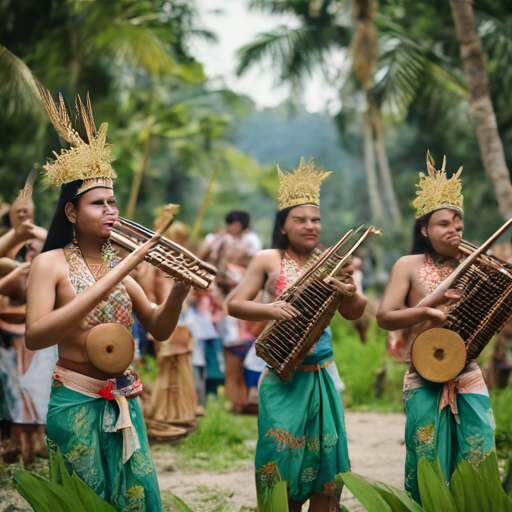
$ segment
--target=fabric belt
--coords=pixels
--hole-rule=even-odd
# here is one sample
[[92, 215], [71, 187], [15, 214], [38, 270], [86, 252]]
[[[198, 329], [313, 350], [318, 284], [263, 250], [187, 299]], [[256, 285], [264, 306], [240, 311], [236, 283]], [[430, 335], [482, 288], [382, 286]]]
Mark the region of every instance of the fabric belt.
[[[110, 407], [109, 400], [115, 400], [119, 408], [119, 417], [114, 427], [107, 426], [104, 420], [103, 430], [107, 432], [117, 432], [121, 429], [123, 436], [123, 465], [127, 462], [135, 451], [141, 447], [140, 442], [136, 431], [132, 423], [127, 398], [130, 398], [130, 394], [126, 392], [126, 389], [115, 389], [116, 385], [112, 383], [118, 379], [99, 380], [61, 367], [56, 364], [53, 375], [53, 380], [59, 382], [66, 388], [92, 398], [102, 398], [107, 400], [106, 407]], [[140, 386], [137, 386], [132, 396], [139, 396], [141, 391]], [[130, 375], [137, 374], [131, 367], [124, 373]]]
[[325, 368], [334, 362], [334, 358], [330, 358], [330, 359], [320, 363], [316, 364], [304, 365], [300, 365], [297, 369], [304, 372], [308, 372], [317, 371]]

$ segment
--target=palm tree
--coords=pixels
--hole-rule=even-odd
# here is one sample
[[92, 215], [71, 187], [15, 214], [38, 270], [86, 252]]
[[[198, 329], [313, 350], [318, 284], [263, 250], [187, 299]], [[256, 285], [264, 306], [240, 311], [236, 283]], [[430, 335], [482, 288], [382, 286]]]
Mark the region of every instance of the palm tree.
[[473, 114], [476, 133], [485, 170], [496, 193], [500, 212], [504, 219], [512, 218], [512, 187], [509, 170], [506, 163], [503, 145], [498, 130], [498, 124], [489, 91], [489, 83], [486, 62], [486, 57], [482, 47], [482, 43], [476, 29], [475, 17], [472, 2], [466, 1], [449, 0], [457, 35], [464, 72], [471, 96], [470, 106]]

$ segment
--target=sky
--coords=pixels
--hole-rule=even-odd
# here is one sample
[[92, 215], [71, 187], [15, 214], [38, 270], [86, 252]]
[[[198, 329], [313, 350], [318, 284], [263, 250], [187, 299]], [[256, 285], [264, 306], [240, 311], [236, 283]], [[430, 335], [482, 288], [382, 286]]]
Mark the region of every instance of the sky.
[[[197, 39], [192, 41], [190, 45], [191, 52], [204, 67], [206, 73], [214, 87], [225, 86], [236, 93], [249, 96], [255, 103], [258, 108], [275, 107], [284, 101], [289, 95], [290, 87], [286, 84], [277, 85], [270, 60], [254, 65], [241, 77], [237, 77], [235, 71], [237, 63], [236, 52], [239, 48], [254, 40], [259, 33], [271, 30], [283, 24], [294, 27], [300, 23], [293, 15], [272, 15], [267, 12], [248, 9], [249, 0], [195, 0], [199, 15], [199, 25], [215, 33], [218, 39], [216, 44]], [[327, 110], [332, 113], [338, 111], [340, 105], [335, 89], [326, 83], [319, 71], [313, 78], [305, 81], [303, 100], [307, 110], [311, 112], [321, 112]]]

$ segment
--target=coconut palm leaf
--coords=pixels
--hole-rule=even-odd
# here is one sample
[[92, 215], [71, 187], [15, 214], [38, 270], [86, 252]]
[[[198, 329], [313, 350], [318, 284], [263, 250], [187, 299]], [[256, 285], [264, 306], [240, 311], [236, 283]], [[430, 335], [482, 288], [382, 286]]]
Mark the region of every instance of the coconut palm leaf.
[[40, 102], [37, 91], [37, 82], [28, 66], [20, 59], [0, 44], [0, 97], [2, 98], [3, 110], [3, 115], [9, 117], [20, 111], [38, 111], [42, 113], [42, 109], [40, 109]]

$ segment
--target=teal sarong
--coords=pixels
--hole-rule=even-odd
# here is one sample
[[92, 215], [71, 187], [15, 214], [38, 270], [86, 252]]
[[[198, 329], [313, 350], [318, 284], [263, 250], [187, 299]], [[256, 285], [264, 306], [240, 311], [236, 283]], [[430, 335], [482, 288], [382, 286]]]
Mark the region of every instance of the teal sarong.
[[334, 364], [330, 327], [322, 335], [313, 353], [307, 357], [288, 382], [283, 383], [271, 368], [259, 388], [258, 439], [255, 462], [259, 512], [266, 512], [274, 484], [281, 480], [288, 482], [288, 498], [302, 502], [316, 492], [320, 492], [333, 495], [339, 499], [343, 487], [333, 480], [338, 473], [350, 470], [342, 403], [340, 394], [335, 388], [333, 381], [326, 368], [327, 364]]
[[455, 380], [445, 384], [439, 384], [424, 380], [416, 373], [407, 373], [404, 382], [404, 399], [406, 414], [405, 442], [407, 450], [405, 469], [405, 488], [417, 502], [421, 504], [418, 483], [417, 468], [422, 455], [431, 461], [438, 457], [446, 482], [449, 482], [458, 462], [464, 460], [476, 466], [485, 459], [490, 452], [495, 449], [494, 432], [495, 425], [488, 392], [480, 370], [475, 362], [471, 362]]
[[109, 400], [99, 397], [95, 398], [67, 388], [54, 378], [47, 417], [46, 433], [50, 456], [57, 445], [60, 449], [69, 472], [75, 471], [80, 478], [99, 496], [115, 506], [121, 512], [161, 512], [162, 508], [158, 484], [150, 453], [145, 426], [138, 398], [127, 398], [131, 421], [139, 439], [140, 448], [136, 449], [128, 460], [123, 465], [123, 431], [115, 431], [115, 426], [119, 416], [119, 409], [116, 400]]

